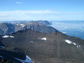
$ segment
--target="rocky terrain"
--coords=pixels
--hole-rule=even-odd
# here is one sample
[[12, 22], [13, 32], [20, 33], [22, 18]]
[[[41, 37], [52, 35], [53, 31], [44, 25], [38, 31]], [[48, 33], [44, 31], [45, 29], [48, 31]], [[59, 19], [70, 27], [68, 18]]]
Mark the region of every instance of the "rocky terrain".
[[44, 26], [49, 29], [41, 28], [39, 29], [46, 30], [53, 30], [53, 31], [49, 33], [45, 33], [41, 32], [35, 30], [35, 31], [30, 29], [26, 29], [26, 30], [19, 31], [15, 33], [7, 35], [2, 35], [0, 39], [1, 47], [3, 44], [4, 48], [2, 49], [9, 51], [15, 52], [19, 52], [23, 53], [27, 55], [31, 58], [34, 63], [84, 63], [84, 40], [83, 40], [79, 38], [68, 36], [62, 33], [51, 27], [47, 26]]
[[[20, 30], [24, 30], [29, 29], [36, 31], [42, 32], [45, 33], [49, 33], [53, 31], [54, 30], [52, 30], [45, 26], [46, 25], [50, 25], [51, 23], [47, 21], [43, 21], [39, 20], [41, 21], [31, 21], [27, 22], [29, 21], [23, 22], [25, 21], [21, 21], [15, 22], [17, 21], [11, 22], [4, 22], [0, 23], [0, 35], [11, 34]], [[44, 27], [45, 30], [43, 30]]]

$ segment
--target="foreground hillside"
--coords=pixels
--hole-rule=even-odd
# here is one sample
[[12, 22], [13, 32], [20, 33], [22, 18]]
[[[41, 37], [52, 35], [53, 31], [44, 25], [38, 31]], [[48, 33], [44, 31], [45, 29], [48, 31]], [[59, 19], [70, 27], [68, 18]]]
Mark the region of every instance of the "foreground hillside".
[[25, 54], [29, 56], [32, 60], [34, 63], [84, 63], [84, 40], [78, 39], [80, 38], [71, 37], [61, 33], [61, 32], [56, 31], [56, 30], [48, 34], [40, 32], [29, 30], [31, 29], [26, 29], [28, 30], [19, 31], [15, 33], [9, 35], [1, 36], [1, 42], [4, 46], [5, 48], [3, 49], [10, 51], [16, 52], [20, 52]]

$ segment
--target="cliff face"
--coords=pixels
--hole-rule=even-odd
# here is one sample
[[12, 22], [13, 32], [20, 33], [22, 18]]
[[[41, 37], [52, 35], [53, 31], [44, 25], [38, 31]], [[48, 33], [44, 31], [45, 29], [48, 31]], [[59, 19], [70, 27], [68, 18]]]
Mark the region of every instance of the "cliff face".
[[[83, 57], [84, 59], [84, 52], [83, 54], [84, 50], [84, 40], [78, 39], [80, 38], [71, 37], [61, 33], [62, 32], [54, 31], [51, 33], [46, 34], [46, 33], [39, 32], [30, 30], [31, 29], [26, 29], [28, 30], [19, 31], [15, 33], [8, 35], [8, 37], [3, 38], [5, 37], [0, 38], [2, 39], [1, 41], [4, 45], [6, 50], [11, 51], [17, 52], [21, 52], [26, 54], [30, 56], [28, 57], [32, 57], [30, 58], [36, 63], [40, 63], [38, 62], [43, 63], [84, 63]], [[14, 37], [11, 37], [12, 36]]]

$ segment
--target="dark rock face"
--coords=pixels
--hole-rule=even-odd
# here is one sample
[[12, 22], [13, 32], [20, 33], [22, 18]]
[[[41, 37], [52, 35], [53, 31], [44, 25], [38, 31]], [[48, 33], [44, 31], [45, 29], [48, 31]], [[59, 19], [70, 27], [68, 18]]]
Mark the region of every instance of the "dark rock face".
[[6, 61], [2, 62], [2, 63], [6, 63], [4, 62], [8, 61], [8, 63], [23, 63], [14, 58], [18, 58], [22, 60], [25, 60], [26, 56], [25, 58], [25, 54], [18, 53], [9, 51], [3, 50], [0, 49], [0, 63], [2, 58], [4, 60]]
[[4, 45], [6, 50], [11, 51], [17, 52], [21, 52], [26, 54], [30, 56], [32, 60], [36, 63], [84, 63], [84, 40], [82, 40], [78, 38], [72, 37], [65, 35], [60, 32], [55, 31], [51, 33], [47, 34], [35, 31], [33, 31], [29, 29], [28, 30], [20, 31], [17, 32], [10, 35], [14, 36], [14, 38], [9, 37], [7, 38], [2, 38], [2, 41], [1, 41]]

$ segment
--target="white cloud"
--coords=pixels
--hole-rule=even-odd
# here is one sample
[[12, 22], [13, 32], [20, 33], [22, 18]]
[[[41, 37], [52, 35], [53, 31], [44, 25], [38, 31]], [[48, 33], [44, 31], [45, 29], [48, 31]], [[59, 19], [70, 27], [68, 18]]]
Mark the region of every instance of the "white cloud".
[[16, 2], [16, 4], [24, 4], [21, 2]]
[[84, 20], [83, 15], [84, 17], [84, 12], [59, 12], [51, 10], [25, 10], [27, 11], [23, 10], [17, 10], [15, 11], [0, 11], [0, 21], [3, 20]]

